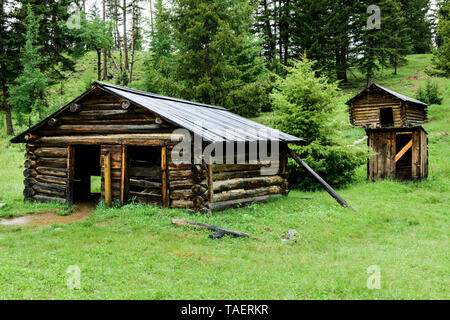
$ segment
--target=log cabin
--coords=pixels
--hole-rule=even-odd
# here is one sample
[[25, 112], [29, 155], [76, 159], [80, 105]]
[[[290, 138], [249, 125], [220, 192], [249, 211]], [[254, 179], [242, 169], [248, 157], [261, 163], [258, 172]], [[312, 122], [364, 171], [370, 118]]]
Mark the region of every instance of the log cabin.
[[[69, 205], [81, 201], [104, 199], [108, 203], [124, 204], [132, 200], [173, 208], [187, 208], [197, 211], [212, 211], [267, 201], [270, 196], [288, 195], [287, 170], [288, 143], [303, 143], [304, 140], [267, 127], [232, 113], [221, 107], [172, 98], [101, 82], [94, 82], [90, 89], [34, 126], [12, 139], [11, 143], [26, 143], [24, 200], [29, 201], [55, 201]], [[211, 145], [225, 145], [232, 150], [232, 159], [216, 150], [209, 153], [210, 158], [207, 162], [203, 156]], [[269, 162], [252, 156], [251, 144], [267, 150], [271, 157]], [[181, 142], [188, 143], [189, 156], [185, 149], [175, 150]], [[188, 156], [188, 161], [181, 163], [172, 154]], [[94, 180], [101, 181], [100, 191], [95, 192]], [[273, 141], [278, 144], [277, 150], [271, 149]], [[276, 170], [263, 170], [269, 167]]]
[[377, 154], [368, 160], [367, 173], [367, 178], [373, 181], [381, 179], [390, 178], [401, 180], [415, 180], [426, 179], [428, 175], [428, 144], [427, 133], [421, 125], [427, 120], [427, 104], [394, 91], [374, 83], [362, 91], [346, 103], [349, 107], [350, 121], [352, 125], [363, 127], [367, 133], [369, 149]]

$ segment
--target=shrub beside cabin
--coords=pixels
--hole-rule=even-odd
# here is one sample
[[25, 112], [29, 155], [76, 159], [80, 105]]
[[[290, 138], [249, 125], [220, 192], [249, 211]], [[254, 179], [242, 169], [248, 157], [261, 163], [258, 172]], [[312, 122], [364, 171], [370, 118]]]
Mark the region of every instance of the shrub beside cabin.
[[427, 120], [427, 104], [406, 96], [376, 84], [372, 84], [352, 99], [348, 101], [351, 125], [364, 127], [368, 138], [368, 147], [377, 154], [368, 161], [368, 179], [375, 180], [389, 177], [401, 180], [414, 180], [428, 178], [428, 144], [427, 133], [421, 125]]
[[[76, 202], [102, 198], [112, 202], [126, 203], [132, 199], [142, 202], [175, 208], [190, 208], [196, 210], [219, 210], [268, 200], [269, 196], [284, 195], [288, 193], [287, 174], [287, 143], [299, 143], [303, 140], [267, 127], [232, 113], [223, 108], [161, 96], [105, 83], [95, 82], [91, 89], [41, 122], [11, 140], [14, 143], [26, 143], [25, 180], [24, 200], [41, 201], [56, 201], [69, 204]], [[175, 163], [171, 157], [173, 148], [182, 141], [191, 141], [192, 157], [196, 154], [194, 148], [194, 135], [203, 137], [202, 152], [212, 143], [234, 145], [234, 164], [208, 164], [202, 159], [198, 165], [193, 161], [187, 164]], [[270, 155], [277, 158], [276, 162], [249, 161], [249, 144], [256, 142], [269, 148], [275, 136], [279, 146], [279, 153]], [[91, 188], [93, 177], [101, 177], [101, 194], [94, 194]], [[277, 170], [262, 174], [261, 168], [275, 166]], [[238, 155], [238, 144], [246, 146], [246, 151]], [[236, 158], [245, 157], [245, 161], [237, 165]], [[177, 129], [186, 129], [184, 133], [173, 132]]]

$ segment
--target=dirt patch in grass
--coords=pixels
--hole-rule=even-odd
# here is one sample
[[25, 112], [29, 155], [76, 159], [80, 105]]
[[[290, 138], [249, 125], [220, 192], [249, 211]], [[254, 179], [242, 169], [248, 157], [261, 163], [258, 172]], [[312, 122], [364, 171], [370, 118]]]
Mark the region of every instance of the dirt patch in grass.
[[95, 203], [80, 203], [76, 205], [76, 209], [69, 215], [64, 216], [56, 214], [57, 210], [46, 211], [25, 216], [10, 219], [6, 219], [0, 220], [0, 225], [13, 226], [45, 226], [53, 224], [66, 224], [74, 222], [83, 220], [92, 213], [95, 209]]

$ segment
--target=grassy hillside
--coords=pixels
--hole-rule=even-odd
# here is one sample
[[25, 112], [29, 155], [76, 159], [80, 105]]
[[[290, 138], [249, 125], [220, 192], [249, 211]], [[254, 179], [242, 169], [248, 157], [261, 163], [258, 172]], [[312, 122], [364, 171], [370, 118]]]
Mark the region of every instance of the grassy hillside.
[[[122, 208], [107, 208], [101, 205], [86, 221], [65, 225], [54, 225], [46, 227], [9, 227], [0, 225], [0, 298], [51, 299], [55, 298], [122, 299], [349, 299], [450, 299], [449, 255], [450, 169], [450, 142], [449, 133], [450, 79], [437, 79], [446, 97], [441, 106], [432, 105], [429, 111], [430, 121], [424, 126], [429, 134], [430, 173], [428, 181], [405, 183], [387, 181], [372, 183], [365, 180], [365, 165], [358, 170], [358, 182], [338, 191], [358, 212], [343, 209], [325, 192], [309, 193], [294, 191], [284, 198], [238, 210], [230, 210], [210, 216], [192, 215], [185, 211], [164, 209], [132, 203]], [[0, 201], [8, 204], [0, 210], [0, 217], [9, 217], [50, 209], [56, 205], [22, 203], [23, 145], [12, 145], [3, 136], [0, 141]], [[416, 90], [427, 78], [422, 70], [430, 63], [430, 55], [409, 56], [409, 64], [399, 69], [399, 74], [394, 77], [389, 69], [381, 73], [376, 81], [402, 93], [414, 96]], [[209, 240], [207, 231], [170, 225], [171, 217], [184, 218], [250, 233], [262, 240], [225, 238], [218, 240]], [[349, 126], [346, 106], [342, 104], [335, 118], [342, 131], [341, 140], [350, 143], [364, 135], [364, 130]], [[81, 268], [81, 290], [69, 290], [65, 283], [70, 275], [65, 271], [71, 264]], [[367, 289], [367, 267], [377, 265], [381, 271], [381, 290]], [[364, 83], [352, 78], [350, 85], [342, 91], [342, 103], [363, 87]], [[66, 87], [76, 95], [77, 83], [83, 83], [81, 72]], [[297, 230], [299, 236], [284, 244], [280, 239], [291, 229]], [[264, 114], [257, 120], [270, 123], [271, 114]]]

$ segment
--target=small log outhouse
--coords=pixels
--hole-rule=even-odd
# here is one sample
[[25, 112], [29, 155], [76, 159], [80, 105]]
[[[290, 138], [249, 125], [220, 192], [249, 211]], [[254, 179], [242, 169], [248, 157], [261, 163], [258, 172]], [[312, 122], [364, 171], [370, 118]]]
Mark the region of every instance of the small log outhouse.
[[393, 178], [401, 180], [415, 180], [428, 178], [428, 146], [427, 132], [420, 126], [427, 120], [427, 104], [376, 84], [372, 84], [352, 99], [348, 101], [351, 124], [364, 128], [368, 137], [368, 145], [371, 150], [376, 153], [368, 162], [367, 175], [370, 180]]
[[[26, 143], [25, 180], [24, 198], [30, 201], [55, 201], [71, 204], [75, 202], [101, 198], [108, 202], [126, 203], [133, 200], [175, 208], [185, 208], [210, 211], [265, 201], [271, 196], [288, 194], [287, 173], [287, 143], [300, 143], [304, 140], [270, 128], [232, 113], [221, 107], [197, 103], [158, 95], [96, 81], [89, 90], [39, 123], [12, 139], [12, 143]], [[182, 141], [189, 146], [176, 153], [185, 159], [189, 151], [188, 161], [181, 163], [173, 158], [174, 150]], [[219, 148], [211, 152], [211, 145], [228, 147], [232, 152], [218, 152]], [[101, 193], [92, 188], [94, 180], [101, 181]], [[260, 158], [262, 149], [269, 158]], [[211, 161], [205, 161], [204, 154], [209, 154]]]

